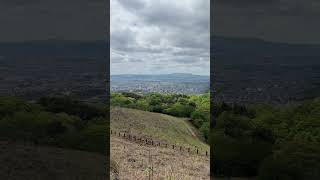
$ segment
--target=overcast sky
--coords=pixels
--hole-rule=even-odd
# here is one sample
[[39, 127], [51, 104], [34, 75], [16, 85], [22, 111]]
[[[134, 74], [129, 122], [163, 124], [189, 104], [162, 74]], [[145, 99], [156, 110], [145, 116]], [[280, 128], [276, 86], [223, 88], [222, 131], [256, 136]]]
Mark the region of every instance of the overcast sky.
[[259, 38], [272, 41], [277, 41], [293, 43], [320, 43], [320, 1], [318, 0], [215, 0], [214, 3], [213, 13], [214, 29], [215, 35], [222, 36], [250, 37]]
[[106, 36], [106, 21], [107, 17], [106, 13], [108, 9], [105, 0], [0, 0], [0, 42], [7, 41], [18, 41], [41, 40], [51, 39], [70, 40], [103, 40]]
[[210, 44], [209, 40], [210, 34], [210, 0], [163, 0], [159, 1], [151, 0], [111, 0], [110, 8], [111, 12], [110, 36], [111, 56], [111, 74], [156, 74], [179, 73], [190, 73], [204, 75], [209, 75], [210, 71], [209, 52]]

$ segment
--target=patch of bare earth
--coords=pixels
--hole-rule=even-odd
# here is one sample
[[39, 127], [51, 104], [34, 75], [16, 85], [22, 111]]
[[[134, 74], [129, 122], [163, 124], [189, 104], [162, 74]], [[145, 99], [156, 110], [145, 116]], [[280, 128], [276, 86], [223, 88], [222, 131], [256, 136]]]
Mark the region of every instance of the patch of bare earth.
[[210, 180], [210, 165], [209, 156], [192, 154], [185, 151], [174, 150], [170, 148], [160, 147], [142, 144], [115, 136], [111, 136], [111, 159], [114, 165], [117, 169], [113, 171], [117, 173], [112, 178], [116, 177], [121, 180], [133, 180], [137, 179], [141, 180], [145, 179], [160, 180], [168, 180], [166, 179], [175, 180]]

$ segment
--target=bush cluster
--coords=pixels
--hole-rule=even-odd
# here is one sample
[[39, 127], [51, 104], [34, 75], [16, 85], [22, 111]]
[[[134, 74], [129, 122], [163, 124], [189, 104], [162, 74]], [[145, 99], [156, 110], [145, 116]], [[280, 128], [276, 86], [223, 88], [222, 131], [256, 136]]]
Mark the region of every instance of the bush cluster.
[[41, 98], [37, 103], [32, 103], [22, 99], [14, 97], [0, 97], [0, 137], [13, 140], [31, 142], [37, 144], [50, 145], [59, 147], [104, 153], [108, 147], [107, 142], [108, 134], [106, 131], [108, 124], [106, 117], [106, 112], [103, 107], [98, 107], [74, 100], [68, 97], [47, 97]]

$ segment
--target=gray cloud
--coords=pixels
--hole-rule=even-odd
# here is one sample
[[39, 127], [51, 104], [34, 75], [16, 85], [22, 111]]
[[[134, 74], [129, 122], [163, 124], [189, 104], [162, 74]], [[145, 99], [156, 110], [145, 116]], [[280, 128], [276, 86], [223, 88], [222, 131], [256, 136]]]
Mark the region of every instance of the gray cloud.
[[127, 28], [126, 29], [122, 29], [112, 34], [112, 38], [110, 40], [111, 45], [112, 43], [112, 48], [114, 48], [120, 50], [127, 51], [131, 50], [136, 43], [135, 36], [134, 32]]
[[209, 52], [210, 44], [209, 39], [210, 35], [209, 28], [210, 19], [209, 0], [194, 0], [178, 1], [164, 0], [160, 1], [146, 0], [111, 0], [111, 48], [116, 52], [120, 52], [123, 56], [115, 58], [111, 57], [111, 74], [128, 73], [142, 74], [145, 73], [163, 73], [188, 72], [198, 74], [209, 74]]

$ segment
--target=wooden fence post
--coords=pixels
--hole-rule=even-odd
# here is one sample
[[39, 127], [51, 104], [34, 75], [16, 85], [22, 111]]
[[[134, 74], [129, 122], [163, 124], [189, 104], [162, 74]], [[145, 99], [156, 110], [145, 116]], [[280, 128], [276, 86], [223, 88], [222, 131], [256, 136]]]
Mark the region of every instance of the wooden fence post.
[[[144, 139], [146, 140], [142, 139], [144, 138], [138, 137], [134, 135], [123, 133], [123, 137], [128, 137], [129, 140], [136, 141], [144, 142], [148, 145], [157, 146], [161, 147], [161, 142], [158, 142], [158, 143], [151, 139], [152, 140]], [[118, 133], [118, 136], [121, 137], [121, 132], [119, 132], [111, 130], [110, 131], [111, 134], [115, 134], [116, 137], [117, 134]], [[181, 146], [179, 146], [179, 150], [182, 151], [183, 151], [184, 148]], [[205, 151], [205, 156], [208, 156], [209, 154], [209, 152], [207, 151]], [[165, 144], [165, 148], [168, 148], [168, 144], [166, 142]], [[196, 154], [199, 154], [199, 149], [196, 149]], [[189, 153], [191, 152], [190, 149], [185, 147]], [[172, 149], [175, 149], [175, 145], [172, 145]], [[169, 145], [170, 147], [170, 144]]]

